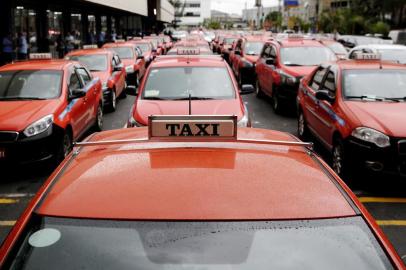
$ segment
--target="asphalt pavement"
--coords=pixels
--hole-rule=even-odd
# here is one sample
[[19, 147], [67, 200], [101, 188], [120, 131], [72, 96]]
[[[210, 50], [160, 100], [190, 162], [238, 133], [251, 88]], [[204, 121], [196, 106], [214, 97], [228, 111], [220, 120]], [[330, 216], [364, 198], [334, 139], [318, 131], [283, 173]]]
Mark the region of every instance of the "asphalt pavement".
[[[406, 192], [405, 183], [398, 182], [391, 179], [378, 179], [364, 185], [353, 187], [353, 190], [377, 221], [392, 243], [402, 258], [406, 263]], [[49, 173], [37, 168], [30, 169], [12, 170], [5, 173], [2, 171], [0, 182], [0, 243], [2, 242], [31, 199], [46, 179]], [[288, 132], [296, 135], [297, 120], [294, 111], [281, 116], [274, 113], [271, 107], [271, 102], [267, 99], [259, 99], [252, 95], [247, 95], [244, 99], [250, 112], [253, 126], [257, 128], [273, 129]], [[134, 101], [135, 97], [131, 96], [127, 96], [127, 98], [119, 100], [117, 111], [113, 113], [104, 114], [104, 130], [121, 128], [125, 125], [128, 118], [129, 112]], [[316, 144], [316, 150], [328, 163], [330, 155], [321, 147]]]

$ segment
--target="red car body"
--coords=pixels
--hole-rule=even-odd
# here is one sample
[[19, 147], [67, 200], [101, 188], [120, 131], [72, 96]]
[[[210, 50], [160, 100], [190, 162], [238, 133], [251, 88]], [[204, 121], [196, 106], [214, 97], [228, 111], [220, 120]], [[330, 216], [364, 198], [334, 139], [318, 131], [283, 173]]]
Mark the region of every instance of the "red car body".
[[142, 38], [145, 40], [147, 40], [152, 42], [154, 46], [153, 50], [154, 56], [158, 56], [163, 55], [166, 53], [166, 48], [163, 43], [161, 39], [162, 38], [160, 38], [156, 36], [146, 36]]
[[189, 113], [189, 100], [149, 100], [142, 97], [144, 93], [148, 78], [156, 70], [162, 68], [174, 68], [201, 67], [226, 68], [228, 74], [235, 92], [235, 97], [231, 99], [192, 100], [192, 113], [198, 115], [236, 115], [240, 121], [246, 122], [246, 126], [251, 126], [248, 112], [239, 93], [239, 88], [229, 67], [219, 56], [205, 56], [189, 55], [179, 56], [165, 56], [161, 58], [157, 58], [149, 67], [146, 75], [143, 79], [134, 105], [130, 114], [129, 127], [138, 126], [147, 126], [149, 115], [184, 115]]
[[[333, 168], [340, 174], [347, 177], [354, 176], [349, 174], [354, 169], [379, 175], [396, 175], [406, 177], [406, 131], [403, 112], [406, 108], [406, 103], [401, 100], [374, 100], [367, 97], [347, 97], [344, 93], [345, 72], [359, 71], [374, 77], [373, 72], [406, 72], [404, 65], [372, 60], [343, 60], [336, 63], [323, 64], [311, 74], [302, 80], [298, 96], [299, 127], [298, 132], [301, 137], [306, 137], [308, 131], [329, 150], [333, 152]], [[358, 135], [354, 132], [358, 129], [365, 129], [365, 132], [378, 132], [387, 137], [388, 145], [378, 146], [371, 142], [360, 139]], [[319, 86], [316, 87], [318, 79], [321, 79]], [[368, 89], [358, 89], [364, 92]]]
[[[77, 62], [62, 60], [31, 60], [7, 65], [0, 68], [0, 73], [4, 79], [9, 74], [14, 74], [13, 77], [27, 75], [7, 86], [6, 92], [13, 91], [17, 93], [30, 92], [33, 97], [40, 88], [42, 92], [38, 97], [26, 98], [9, 98], [3, 97], [0, 101], [0, 163], [29, 163], [39, 161], [57, 160], [63, 158], [70, 151], [73, 142], [80, 138], [88, 130], [95, 125], [100, 130], [102, 126], [102, 85], [100, 80], [89, 73], [86, 68]], [[60, 74], [60, 83], [52, 81], [47, 74], [40, 79], [33, 80], [32, 73], [41, 73]], [[52, 92], [48, 98], [41, 98]]]
[[127, 42], [129, 42], [136, 45], [136, 46], [140, 48], [143, 53], [146, 63], [146, 67], [148, 67], [148, 66], [155, 57], [154, 53], [153, 52], [153, 45], [150, 41], [146, 40], [131, 40]]
[[[328, 61], [336, 60], [334, 53], [319, 42], [315, 40], [303, 39], [305, 38], [289, 38], [278, 40], [267, 41], [264, 46], [263, 50], [256, 64], [255, 68], [257, 76], [256, 91], [258, 97], [265, 95], [271, 97], [273, 100], [273, 108], [276, 113], [280, 113], [285, 107], [289, 106], [293, 108], [295, 103], [300, 79], [305, 76], [311, 73], [317, 65], [321, 64], [321, 62], [316, 63], [312, 61], [312, 65], [296, 65], [296, 63], [289, 64], [282, 59], [281, 54], [282, 49], [288, 50], [292, 48], [305, 48], [319, 50], [316, 48], [322, 48], [322, 49], [326, 55], [323, 60]], [[312, 59], [313, 55], [302, 53], [306, 59]]]
[[[113, 111], [116, 109], [116, 97], [125, 94], [126, 86], [126, 73], [120, 60], [119, 56], [112, 51], [104, 49], [85, 49], [83, 50], [77, 50], [70, 53], [66, 55], [67, 59], [80, 61], [81, 57], [88, 56], [96, 55], [105, 56], [107, 65], [104, 70], [92, 70], [91, 65], [93, 64], [88, 62], [88, 67], [90, 71], [95, 77], [99, 77], [102, 83], [103, 89], [103, 95], [104, 105], [108, 110]], [[86, 62], [82, 62], [83, 66], [87, 64]]]

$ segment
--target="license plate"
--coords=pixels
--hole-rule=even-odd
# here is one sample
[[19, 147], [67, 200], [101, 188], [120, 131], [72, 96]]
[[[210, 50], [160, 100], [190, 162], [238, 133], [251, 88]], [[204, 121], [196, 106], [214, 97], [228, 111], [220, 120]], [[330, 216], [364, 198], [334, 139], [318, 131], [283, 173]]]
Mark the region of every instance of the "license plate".
[[4, 148], [0, 148], [0, 159], [4, 159], [6, 156], [6, 152]]

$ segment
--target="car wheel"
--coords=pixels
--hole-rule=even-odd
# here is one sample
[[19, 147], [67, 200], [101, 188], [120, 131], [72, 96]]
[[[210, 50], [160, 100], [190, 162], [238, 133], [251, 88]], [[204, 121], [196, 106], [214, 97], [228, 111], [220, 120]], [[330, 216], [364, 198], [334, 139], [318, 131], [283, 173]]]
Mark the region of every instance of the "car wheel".
[[259, 81], [260, 80], [256, 80], [256, 86], [255, 91], [256, 89], [256, 94], [257, 98], [264, 98], [265, 96], [260, 86]]
[[298, 136], [300, 139], [304, 141], [309, 139], [309, 133], [306, 121], [303, 113], [302, 110], [299, 110], [298, 119], [298, 125], [297, 130]]
[[344, 178], [348, 175], [347, 174], [348, 169], [345, 162], [345, 152], [344, 145], [341, 139], [340, 140], [339, 138], [334, 140], [332, 152], [332, 166], [333, 170], [341, 177]]
[[281, 101], [279, 97], [279, 95], [277, 90], [273, 85], [272, 98], [272, 107], [275, 113], [277, 114], [281, 114], [282, 112]]
[[115, 103], [117, 103], [117, 99], [115, 90], [113, 89], [111, 92], [111, 96], [110, 103], [108, 108], [110, 112], [114, 112], [116, 109], [117, 104]]
[[97, 109], [96, 121], [95, 124], [94, 129], [97, 131], [102, 131], [103, 127], [103, 111], [102, 106], [99, 105]]
[[127, 95], [126, 90], [128, 86], [126, 81], [123, 89], [120, 95], [120, 98], [125, 99]]
[[58, 144], [56, 152], [55, 157], [52, 162], [51, 167], [57, 167], [69, 154], [72, 151], [73, 147], [72, 137], [70, 132], [69, 131], [65, 131], [63, 135]]

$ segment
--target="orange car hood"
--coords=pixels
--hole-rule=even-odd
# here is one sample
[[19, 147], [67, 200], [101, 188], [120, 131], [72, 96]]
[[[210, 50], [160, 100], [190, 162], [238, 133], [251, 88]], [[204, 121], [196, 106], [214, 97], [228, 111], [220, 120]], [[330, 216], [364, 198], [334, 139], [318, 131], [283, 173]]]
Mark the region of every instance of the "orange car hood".
[[356, 115], [360, 122], [362, 126], [369, 127], [375, 129], [384, 133], [390, 136], [397, 137], [406, 137], [405, 116], [406, 107], [406, 103], [402, 102], [397, 103], [389, 102], [374, 102], [352, 101], [344, 102], [352, 112]]
[[[138, 99], [136, 108], [135, 113], [135, 119], [143, 124], [148, 124], [148, 116], [153, 115], [185, 115], [189, 114], [189, 101], [154, 101]], [[193, 100], [191, 106], [192, 114], [201, 115], [237, 115], [238, 119], [243, 118], [243, 111], [241, 107], [241, 104], [238, 99], [232, 99], [228, 100], [207, 100], [199, 101]]]
[[59, 100], [36, 100], [32, 101], [0, 101], [0, 130], [13, 131], [22, 131], [29, 125], [45, 116], [55, 112], [59, 103]]
[[257, 55], [246, 55], [245, 57], [247, 60], [253, 64], [256, 63], [259, 58], [259, 56]]
[[297, 77], [298, 76], [306, 76], [310, 74], [315, 68], [315, 66], [284, 66], [283, 71], [289, 74], [290, 75]]

